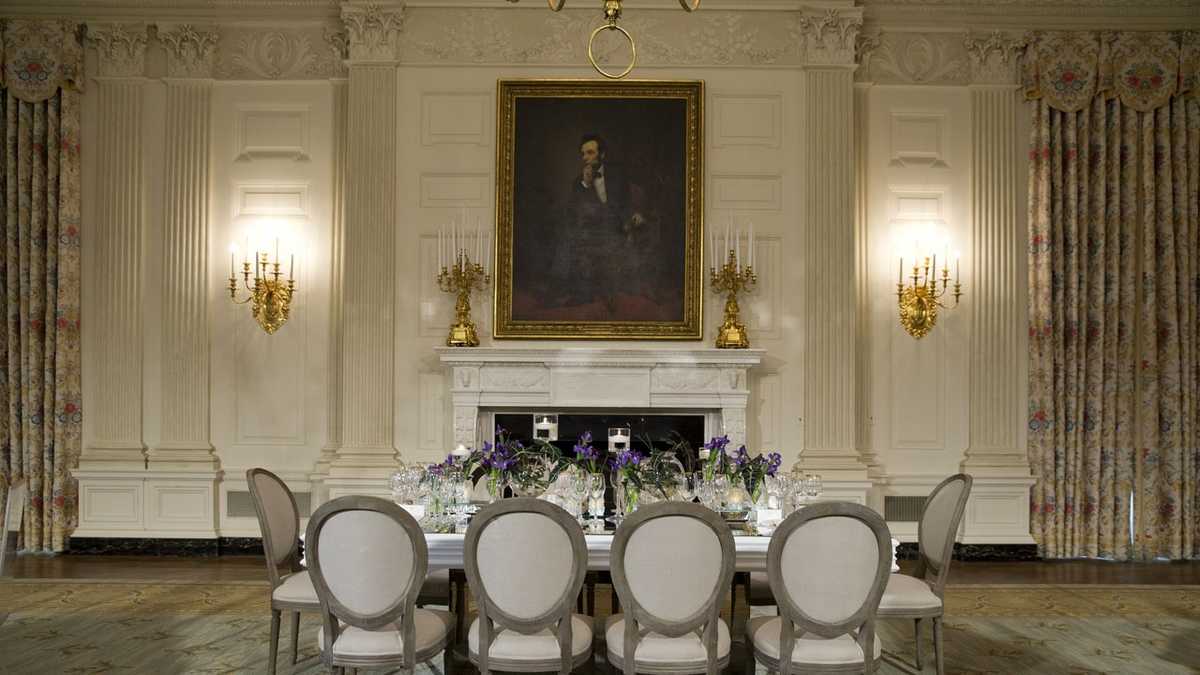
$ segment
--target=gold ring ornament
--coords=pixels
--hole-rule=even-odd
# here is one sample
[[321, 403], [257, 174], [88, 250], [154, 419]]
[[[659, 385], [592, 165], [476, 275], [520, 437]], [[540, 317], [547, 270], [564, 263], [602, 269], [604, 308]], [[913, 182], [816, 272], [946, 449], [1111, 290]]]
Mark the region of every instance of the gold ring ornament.
[[[589, 61], [593, 67], [598, 73], [607, 78], [617, 80], [625, 78], [635, 68], [637, 61], [637, 55], [636, 46], [630, 33], [615, 23], [608, 23], [598, 27], [592, 32], [589, 40], [587, 53]], [[610, 30], [616, 31], [625, 36], [631, 48], [632, 58], [628, 66], [617, 75], [604, 70], [595, 58], [593, 47], [595, 39], [603, 32]]]
[[[603, 0], [605, 24], [598, 27], [592, 32], [588, 42], [588, 59], [595, 70], [604, 77], [616, 80], [626, 77], [637, 64], [637, 51], [632, 35], [618, 24], [622, 9], [622, 0]], [[621, 33], [629, 42], [632, 54], [632, 58], [628, 67], [619, 74], [615, 74], [605, 71], [596, 60], [593, 47], [597, 36], [608, 29]], [[679, 0], [680, 6], [686, 11], [690, 13], [699, 9], [702, 0]], [[566, 0], [546, 0], [551, 11], [558, 12], [565, 7]], [[520, 0], [508, 0], [509, 3], [516, 4]]]

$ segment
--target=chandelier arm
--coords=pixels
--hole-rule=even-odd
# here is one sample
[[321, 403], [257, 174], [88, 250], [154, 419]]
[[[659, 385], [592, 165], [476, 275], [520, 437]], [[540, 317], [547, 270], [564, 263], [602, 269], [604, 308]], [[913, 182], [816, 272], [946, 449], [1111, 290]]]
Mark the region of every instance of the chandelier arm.
[[701, 0], [679, 0], [680, 5], [685, 11], [690, 12], [696, 11], [700, 7]]
[[548, 5], [551, 10], [557, 12], [561, 10], [565, 5], [566, 0], [547, 0]]

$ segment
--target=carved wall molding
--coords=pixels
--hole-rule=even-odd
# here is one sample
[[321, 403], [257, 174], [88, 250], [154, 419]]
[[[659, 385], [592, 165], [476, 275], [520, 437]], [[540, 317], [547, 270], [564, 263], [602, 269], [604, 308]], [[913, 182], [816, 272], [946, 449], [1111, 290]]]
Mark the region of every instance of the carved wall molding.
[[349, 38], [349, 58], [354, 61], [377, 62], [395, 62], [398, 58], [400, 38], [406, 23], [407, 11], [404, 3], [378, 4], [347, 3], [342, 6], [341, 16]]
[[[257, 28], [221, 27], [216, 73], [220, 79], [271, 80], [291, 80], [322, 79], [344, 75], [343, 56], [344, 34], [325, 26], [313, 25], [272, 29]], [[334, 44], [339, 39], [343, 40], [342, 44]]]
[[1008, 35], [999, 31], [994, 31], [987, 35], [970, 34], [965, 38], [964, 43], [970, 62], [971, 82], [978, 84], [993, 84], [1014, 85], [1018, 84], [1020, 55], [1024, 50], [1028, 40], [1024, 36]]
[[186, 78], [213, 78], [216, 51], [219, 35], [215, 26], [199, 26], [185, 24], [159, 24], [158, 37], [167, 52], [167, 77]]
[[95, 49], [97, 56], [97, 74], [106, 77], [139, 77], [143, 75], [145, 62], [145, 50], [148, 40], [146, 23], [141, 22], [135, 23], [88, 23], [87, 44]]
[[882, 84], [915, 84], [966, 85], [970, 79], [970, 66], [963, 33], [952, 32], [926, 33], [909, 33], [883, 32], [878, 37], [877, 46], [871, 51], [860, 78]]

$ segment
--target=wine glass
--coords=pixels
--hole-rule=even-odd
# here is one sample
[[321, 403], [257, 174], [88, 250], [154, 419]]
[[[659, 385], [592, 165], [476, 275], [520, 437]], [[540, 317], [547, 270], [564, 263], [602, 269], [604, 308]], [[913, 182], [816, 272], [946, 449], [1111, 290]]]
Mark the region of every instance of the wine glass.
[[602, 519], [604, 516], [605, 507], [604, 503], [605, 481], [603, 474], [597, 473], [587, 474], [587, 484], [589, 501], [588, 506], [588, 511], [592, 519]]

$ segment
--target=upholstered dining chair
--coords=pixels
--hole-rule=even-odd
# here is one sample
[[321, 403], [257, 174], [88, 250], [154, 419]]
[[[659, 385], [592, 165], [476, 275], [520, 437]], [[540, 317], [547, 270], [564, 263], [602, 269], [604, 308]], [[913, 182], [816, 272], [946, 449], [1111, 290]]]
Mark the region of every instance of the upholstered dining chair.
[[716, 513], [698, 503], [662, 502], [641, 507], [619, 525], [611, 547], [611, 568], [614, 587], [625, 613], [610, 617], [605, 630], [608, 662], [628, 675], [636, 673], [705, 673], [715, 675], [729, 663], [731, 644], [730, 631], [718, 614], [733, 575], [735, 556], [734, 538], [728, 525]]
[[278, 476], [263, 468], [252, 468], [247, 471], [246, 478], [258, 518], [271, 588], [271, 626], [268, 671], [273, 674], [276, 669], [281, 617], [284, 611], [290, 613], [291, 627], [290, 663], [294, 665], [297, 661], [300, 614], [304, 612], [320, 612], [320, 604], [308, 572], [301, 566], [299, 549], [300, 515], [293, 493]]
[[944, 591], [956, 536], [973, 483], [973, 478], [965, 473], [951, 476], [935, 487], [923, 506], [918, 528], [919, 556], [917, 566], [912, 575], [890, 574], [879, 608], [879, 616], [885, 618], [910, 618], [914, 621], [916, 667], [923, 668], [921, 629], [924, 619], [932, 619], [936, 669], [939, 674], [944, 673], [943, 637], [942, 621], [944, 610]]
[[9, 484], [4, 513], [4, 520], [0, 524], [0, 570], [0, 577], [11, 576], [10, 568], [16, 555], [16, 543], [23, 519], [25, 503], [27, 499], [27, 483], [23, 480]]
[[474, 516], [465, 538], [464, 564], [469, 587], [476, 601], [478, 615], [468, 630], [468, 657], [482, 675], [498, 670], [509, 672], [556, 672], [567, 674], [590, 660], [593, 634], [591, 619], [571, 612], [583, 583], [587, 565], [587, 548], [581, 528], [574, 518], [559, 506], [534, 498], [511, 498], [485, 506]]
[[890, 533], [884, 519], [866, 506], [843, 502], [828, 502], [807, 507], [792, 514], [775, 530], [768, 548], [768, 576], [781, 616], [751, 618], [747, 628], [748, 641], [753, 647], [754, 659], [771, 671], [786, 675], [799, 672], [874, 672], [882, 648], [875, 634], [876, 613], [890, 569]]
[[453, 631], [453, 616], [447, 611], [415, 607], [427, 571], [428, 551], [424, 534], [415, 519], [401, 507], [384, 499], [367, 496], [345, 496], [325, 503], [310, 517], [306, 537], [311, 578], [321, 604], [322, 626], [318, 633], [322, 662], [332, 669], [402, 669], [413, 674], [417, 663], [429, 661], [446, 649]]

